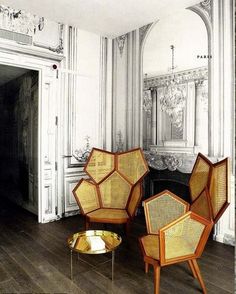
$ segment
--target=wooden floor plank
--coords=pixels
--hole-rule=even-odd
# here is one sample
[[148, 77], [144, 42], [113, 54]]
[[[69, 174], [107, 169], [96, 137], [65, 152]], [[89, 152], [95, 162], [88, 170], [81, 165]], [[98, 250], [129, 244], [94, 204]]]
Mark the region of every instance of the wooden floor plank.
[[[20, 208], [13, 206], [0, 209], [0, 293], [48, 293], [52, 294], [59, 293], [69, 293], [74, 294], [81, 293], [102, 294], [106, 293], [125, 294], [153, 294], [153, 270], [151, 266], [148, 274], [144, 274], [144, 265], [137, 238], [147, 233], [143, 217], [137, 218], [133, 224], [130, 236], [126, 238], [123, 226], [108, 225], [107, 229], [116, 232], [122, 236], [123, 241], [115, 253], [115, 280], [111, 282], [111, 262], [98, 266], [100, 262], [110, 260], [110, 254], [92, 256], [79, 254], [81, 259], [77, 260], [76, 254], [73, 255], [73, 280], [70, 280], [70, 251], [66, 243], [68, 236], [83, 229], [84, 221], [82, 217], [78, 215], [47, 224], [37, 224], [37, 218], [30, 213]], [[199, 260], [199, 266], [209, 294], [228, 294], [233, 293], [234, 283], [234, 248], [209, 240], [203, 255]], [[187, 294], [202, 293], [198, 281], [194, 279], [186, 263], [168, 266], [161, 269], [160, 294]], [[92, 224], [92, 228], [101, 229], [105, 228], [100, 224]]]
[[7, 272], [19, 285], [21, 289], [22, 293], [31, 293], [29, 292], [36, 293], [43, 293], [43, 291], [31, 278], [24, 270], [22, 266], [20, 266], [6, 253], [2, 247], [0, 247], [0, 257], [1, 263], [4, 268]]

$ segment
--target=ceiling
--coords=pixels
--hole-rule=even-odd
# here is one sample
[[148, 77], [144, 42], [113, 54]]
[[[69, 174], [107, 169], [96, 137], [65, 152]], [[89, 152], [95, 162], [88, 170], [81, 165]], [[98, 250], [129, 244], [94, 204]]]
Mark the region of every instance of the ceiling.
[[81, 29], [96, 33], [105, 36], [113, 38], [124, 34], [163, 17], [167, 14], [173, 14], [175, 10], [186, 8], [200, 2], [200, 0], [139, 0], [42, 0], [38, 1], [26, 0], [1, 0], [1, 4], [9, 6], [16, 9], [21, 9], [40, 16], [44, 16], [47, 19], [75, 26]]
[[9, 66], [0, 64], [0, 86], [1, 86], [19, 77], [29, 71], [30, 70], [18, 67]]

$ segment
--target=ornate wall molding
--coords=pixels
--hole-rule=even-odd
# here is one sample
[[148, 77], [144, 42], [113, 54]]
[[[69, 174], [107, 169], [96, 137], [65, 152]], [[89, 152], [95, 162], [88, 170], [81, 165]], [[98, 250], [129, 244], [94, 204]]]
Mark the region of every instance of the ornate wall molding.
[[151, 24], [148, 24], [139, 28], [139, 38], [140, 46], [141, 46], [146, 35], [149, 29], [152, 25], [154, 23], [149, 23]]
[[199, 3], [201, 4], [197, 4], [204, 9], [207, 13], [210, 19], [212, 18], [211, 5], [211, 0], [205, 0], [201, 2]]
[[118, 47], [120, 52], [120, 56], [122, 57], [123, 53], [123, 51], [126, 39], [127, 39], [127, 34], [125, 34], [116, 38]]
[[[179, 80], [179, 84], [180, 84], [192, 81], [203, 80], [207, 80], [208, 78], [208, 68], [206, 67], [202, 67], [194, 69], [177, 72], [175, 74], [176, 78]], [[163, 87], [172, 80], [172, 75], [168, 74], [165, 75], [161, 75], [147, 78], [146, 81], [146, 88], [154, 88]]]
[[[38, 41], [34, 41], [36, 33], [39, 31], [43, 31], [47, 22], [45, 21], [44, 17], [40, 17], [21, 10], [14, 9], [6, 6], [0, 5], [0, 27], [3, 32], [7, 32], [8, 31], [17, 34], [23, 34], [21, 35], [17, 35], [22, 37], [24, 36], [30, 36], [27, 38], [31, 38], [29, 42], [26, 42], [26, 44], [31, 45], [33, 44], [36, 47], [47, 49], [58, 54], [62, 54], [64, 48], [63, 39], [64, 25], [59, 23], [58, 24], [58, 44], [53, 47], [46, 44], [42, 44]], [[3, 33], [2, 39], [13, 40], [19, 40], [14, 38], [9, 38], [6, 33]], [[20, 39], [22, 43], [22, 40]]]
[[199, 15], [203, 20], [206, 25], [207, 29], [208, 30], [209, 30], [208, 26], [212, 21], [212, 1], [210, 0], [204, 0], [198, 4], [188, 7], [189, 10], [191, 10]]
[[63, 31], [64, 33], [64, 24], [62, 24], [58, 23], [59, 28], [59, 32], [58, 45], [55, 47], [48, 46], [34, 42], [33, 43], [34, 46], [50, 50], [51, 51], [59, 54], [63, 54], [64, 50]]
[[24, 12], [26, 11], [14, 9], [3, 5], [0, 5], [0, 27], [3, 29], [7, 30], [24, 34], [31, 35], [31, 36], [37, 32], [35, 31], [42, 31], [44, 27], [44, 17], [41, 17]]

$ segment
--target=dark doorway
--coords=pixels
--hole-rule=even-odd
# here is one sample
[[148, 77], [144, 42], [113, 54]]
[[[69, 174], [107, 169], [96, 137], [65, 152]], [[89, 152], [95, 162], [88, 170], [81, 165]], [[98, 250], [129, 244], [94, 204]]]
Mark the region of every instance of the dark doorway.
[[0, 65], [0, 124], [1, 128], [0, 137], [0, 190], [1, 196], [37, 214], [37, 165], [38, 119], [38, 72], [32, 70], [16, 67], [4, 65]]

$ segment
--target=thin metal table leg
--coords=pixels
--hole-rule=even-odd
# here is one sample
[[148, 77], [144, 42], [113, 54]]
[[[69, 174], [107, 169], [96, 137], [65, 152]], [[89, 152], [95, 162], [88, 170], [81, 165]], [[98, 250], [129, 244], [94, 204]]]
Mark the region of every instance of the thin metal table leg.
[[73, 278], [73, 250], [71, 250], [71, 269], [70, 267], [71, 273], [71, 281]]
[[114, 260], [115, 256], [115, 252], [113, 249], [112, 254], [112, 282], [114, 278]]

